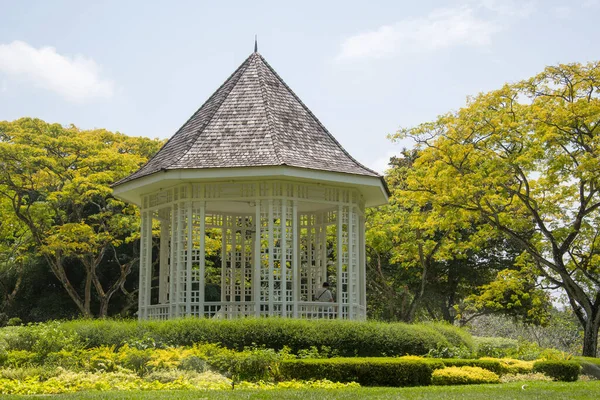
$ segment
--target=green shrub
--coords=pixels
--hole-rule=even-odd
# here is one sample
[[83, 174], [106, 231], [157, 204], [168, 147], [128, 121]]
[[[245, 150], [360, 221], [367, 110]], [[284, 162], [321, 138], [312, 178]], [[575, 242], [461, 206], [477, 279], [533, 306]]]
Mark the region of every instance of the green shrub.
[[24, 326], [7, 327], [1, 329], [2, 340], [6, 343], [7, 349], [14, 350], [23, 350], [35, 352], [41, 361], [50, 353], [62, 350], [74, 350], [82, 347], [80, 339], [75, 331], [65, 329], [63, 324], [57, 321], [52, 321], [47, 323], [31, 324]]
[[396, 358], [333, 358], [331, 359], [309, 359], [287, 360], [282, 361], [280, 365], [281, 372], [284, 378], [289, 379], [308, 380], [325, 379], [335, 382], [355, 382], [365, 386], [409, 386], [430, 385], [432, 373], [436, 368], [444, 367], [441, 361], [432, 359], [423, 359], [419, 360]]
[[473, 384], [480, 384], [499, 383], [500, 381], [499, 376], [489, 370], [477, 367], [464, 366], [462, 367], [449, 367], [433, 371], [432, 378], [432, 384], [437, 385], [450, 385]]
[[472, 336], [466, 330], [450, 324], [448, 323], [437, 322], [435, 323], [427, 323], [424, 325], [430, 326], [444, 335], [448, 341], [451, 347], [457, 348], [461, 348], [466, 349], [472, 352], [475, 348], [475, 342]]
[[152, 350], [146, 349], [130, 348], [127, 344], [119, 349], [118, 354], [118, 360], [119, 364], [126, 368], [134, 371], [140, 373], [145, 373], [147, 370], [148, 364], [152, 358]]
[[28, 367], [32, 366], [37, 365], [37, 354], [33, 352], [25, 350], [12, 350], [7, 352], [7, 357], [4, 365], [11, 367], [17, 368], [22, 367]]
[[35, 351], [43, 358], [48, 354], [63, 349], [94, 348], [102, 346], [114, 346], [118, 349], [126, 344], [130, 347], [139, 349], [190, 346], [197, 343], [219, 343], [225, 347], [240, 351], [248, 347], [266, 347], [281, 351], [287, 345], [295, 355], [304, 350], [330, 348], [331, 355], [348, 356], [400, 356], [408, 354], [426, 355], [432, 349], [454, 348], [473, 351], [473, 343], [468, 333], [458, 328], [443, 324], [415, 324], [330, 320], [315, 321], [294, 319], [270, 318], [219, 320], [191, 318], [164, 321], [100, 320], [81, 320], [40, 324], [24, 327], [9, 327], [0, 329], [0, 341], [4, 336], [8, 349]]
[[475, 345], [477, 357], [491, 357], [498, 358], [511, 357], [518, 351], [519, 345], [517, 340], [499, 337], [473, 337]]
[[182, 359], [178, 367], [178, 369], [182, 370], [200, 372], [206, 372], [209, 368], [208, 363], [203, 359], [195, 355], [191, 355], [186, 357]]
[[81, 366], [80, 351], [61, 350], [57, 352], [52, 352], [48, 354], [43, 364], [73, 370], [77, 369]]
[[539, 372], [559, 381], [572, 382], [577, 380], [581, 370], [581, 367], [579, 363], [575, 361], [555, 360], [551, 360], [549, 361], [538, 361], [534, 363], [533, 372]]
[[22, 325], [22, 322], [21, 318], [17, 317], [13, 317], [8, 320], [6, 325], [9, 326], [18, 326]]
[[551, 350], [546, 350], [534, 343], [526, 341], [500, 337], [473, 337], [476, 351], [475, 350], [476, 357], [513, 358], [524, 360], [535, 360], [543, 357], [544, 352], [551, 353], [560, 353], [562, 352]]

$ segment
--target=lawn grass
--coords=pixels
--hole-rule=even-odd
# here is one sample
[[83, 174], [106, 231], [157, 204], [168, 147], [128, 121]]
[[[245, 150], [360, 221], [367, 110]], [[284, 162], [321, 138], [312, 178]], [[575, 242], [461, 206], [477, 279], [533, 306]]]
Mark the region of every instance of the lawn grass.
[[530, 382], [522, 389], [523, 382], [494, 385], [440, 386], [401, 388], [362, 388], [329, 390], [323, 389], [311, 389], [297, 390], [293, 389], [265, 390], [210, 391], [206, 392], [194, 391], [152, 391], [144, 392], [140, 391], [118, 392], [84, 392], [51, 396], [3, 396], [4, 400], [30, 399], [40, 397], [65, 400], [76, 399], [90, 400], [179, 399], [214, 399], [219, 400], [234, 399], [294, 399], [313, 400], [336, 399], [469, 399], [491, 399], [495, 400], [516, 399], [598, 399], [600, 391], [600, 381], [580, 381], [572, 383], [550, 382]]

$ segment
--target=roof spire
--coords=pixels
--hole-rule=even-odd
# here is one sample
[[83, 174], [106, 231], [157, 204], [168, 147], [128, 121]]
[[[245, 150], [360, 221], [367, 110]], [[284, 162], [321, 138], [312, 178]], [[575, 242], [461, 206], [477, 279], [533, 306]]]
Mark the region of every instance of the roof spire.
[[259, 52], [258, 51], [257, 39], [257, 35], [255, 34], [254, 52], [255, 53]]

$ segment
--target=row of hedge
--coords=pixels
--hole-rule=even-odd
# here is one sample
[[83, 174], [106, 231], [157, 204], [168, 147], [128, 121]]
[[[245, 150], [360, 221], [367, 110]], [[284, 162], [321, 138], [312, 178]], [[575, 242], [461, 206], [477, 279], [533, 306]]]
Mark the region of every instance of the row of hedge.
[[[332, 358], [330, 359], [309, 359], [283, 360], [280, 365], [280, 371], [285, 378], [302, 380], [325, 379], [337, 382], [357, 382], [364, 386], [419, 386], [431, 384], [434, 371], [447, 368], [463, 369], [471, 374], [479, 368], [493, 373], [496, 377], [506, 371], [500, 360], [454, 360], [432, 359], [394, 358]], [[570, 361], [539, 361], [534, 363], [528, 372], [540, 372], [556, 380], [565, 381], [577, 381], [581, 368], [578, 362]], [[439, 385], [448, 378], [441, 374]], [[492, 383], [488, 377], [482, 376], [482, 380]]]
[[150, 321], [82, 320], [62, 322], [53, 322], [22, 327], [8, 327], [0, 329], [0, 341], [5, 343], [6, 349], [24, 350], [46, 353], [77, 347], [90, 348], [105, 346], [119, 347], [126, 344], [137, 347], [191, 346], [196, 343], [218, 343], [227, 348], [241, 350], [247, 347], [266, 347], [277, 350], [289, 347], [294, 354], [304, 349], [329, 347], [339, 356], [358, 356], [365, 357], [382, 356], [425, 355], [429, 352], [440, 348], [459, 347], [472, 351], [474, 347], [472, 337], [462, 329], [445, 324], [416, 324], [323, 320], [316, 321], [274, 318], [219, 320], [185, 318], [165, 321]]

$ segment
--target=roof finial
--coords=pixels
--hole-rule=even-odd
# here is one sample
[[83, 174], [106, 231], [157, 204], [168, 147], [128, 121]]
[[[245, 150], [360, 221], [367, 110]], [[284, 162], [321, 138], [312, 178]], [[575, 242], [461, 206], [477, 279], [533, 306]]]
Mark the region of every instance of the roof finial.
[[255, 40], [254, 49], [254, 53], [257, 53], [258, 51], [257, 39], [257, 35], [255, 33]]

